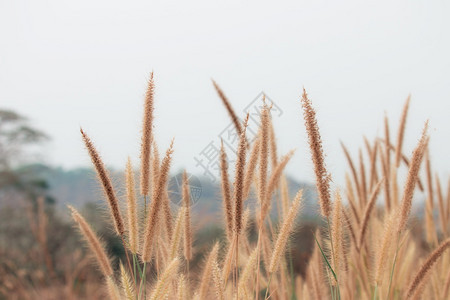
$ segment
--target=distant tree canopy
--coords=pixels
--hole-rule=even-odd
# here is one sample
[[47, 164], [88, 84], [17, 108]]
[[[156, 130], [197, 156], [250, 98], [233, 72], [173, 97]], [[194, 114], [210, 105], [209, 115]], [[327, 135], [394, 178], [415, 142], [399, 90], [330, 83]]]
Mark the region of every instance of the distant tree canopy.
[[47, 189], [47, 184], [44, 180], [37, 178], [29, 168], [21, 166], [32, 154], [31, 150], [43, 142], [49, 139], [47, 135], [41, 131], [29, 125], [27, 118], [13, 111], [0, 109], [0, 191], [8, 190], [25, 193], [27, 197], [34, 198], [39, 195], [43, 195], [42, 191]]

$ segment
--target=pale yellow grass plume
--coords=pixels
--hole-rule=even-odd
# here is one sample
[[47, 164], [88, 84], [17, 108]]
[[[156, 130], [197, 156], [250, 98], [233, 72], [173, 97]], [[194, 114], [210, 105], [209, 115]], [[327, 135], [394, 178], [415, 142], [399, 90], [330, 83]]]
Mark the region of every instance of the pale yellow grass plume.
[[272, 194], [274, 193], [277, 188], [279, 182], [283, 171], [289, 161], [292, 157], [294, 153], [293, 149], [292, 151], [291, 151], [280, 159], [280, 161], [272, 172], [268, 182], [266, 196], [267, 196], [267, 200], [263, 203], [262, 204], [262, 210], [261, 212], [262, 220], [264, 220], [270, 209], [271, 199]]
[[158, 179], [158, 185], [155, 194], [154, 198], [149, 209], [148, 220], [144, 236], [144, 244], [143, 248], [142, 259], [146, 262], [150, 262], [152, 255], [152, 249], [154, 238], [156, 234], [156, 226], [158, 222], [159, 212], [161, 208], [164, 195], [163, 193], [166, 191], [170, 167], [173, 151], [173, 140], [162, 162], [160, 170], [160, 175]]
[[397, 230], [397, 232], [401, 232], [406, 226], [407, 222], [411, 209], [415, 185], [416, 184], [420, 167], [428, 142], [428, 136], [426, 132], [427, 131], [428, 121], [424, 128], [421, 139], [413, 152], [411, 161], [404, 189], [400, 211], [400, 218]]
[[99, 266], [102, 273], [105, 277], [113, 276], [113, 271], [108, 257], [100, 241], [90, 226], [82, 216], [78, 212], [74, 207], [68, 206], [72, 213], [72, 217], [77, 224], [83, 236], [86, 240], [92, 252], [94, 253]]
[[170, 206], [170, 200], [169, 193], [167, 189], [163, 192], [162, 207], [162, 211], [160, 211], [160, 214], [162, 214], [165, 227], [164, 229], [167, 231], [168, 236], [171, 236], [173, 233], [173, 221], [172, 214]]
[[204, 265], [200, 285], [197, 294], [199, 295], [199, 299], [206, 299], [209, 290], [213, 269], [214, 264], [217, 260], [219, 245], [217, 242], [212, 249]]
[[249, 194], [254, 177], [255, 171], [259, 156], [259, 155], [260, 140], [258, 136], [254, 141], [253, 144], [246, 169], [244, 184], [244, 199], [247, 199]]
[[391, 202], [391, 186], [390, 177], [391, 179], [390, 173], [391, 169], [387, 161], [387, 158], [381, 149], [380, 150], [380, 162], [384, 179], [384, 194], [385, 204], [387, 211], [390, 211], [392, 206]]
[[230, 185], [228, 175], [228, 167], [227, 156], [224, 148], [223, 141], [221, 141], [220, 163], [221, 173], [221, 178], [222, 198], [224, 207], [225, 217], [225, 227], [227, 235], [228, 240], [231, 241], [233, 234], [233, 205], [231, 197]]
[[269, 118], [269, 129], [270, 151], [271, 160], [272, 168], [276, 168], [274, 167], [277, 166], [278, 162], [277, 150], [277, 146], [275, 132], [272, 118]]
[[426, 168], [427, 190], [427, 195], [425, 209], [425, 215], [426, 239], [429, 244], [433, 243], [437, 246], [437, 238], [435, 229], [435, 225], [433, 215], [434, 204], [433, 189], [433, 181], [432, 177], [431, 164], [429, 154], [429, 146], [426, 152], [426, 157], [425, 164]]
[[80, 130], [84, 142], [97, 173], [97, 175], [102, 185], [104, 193], [107, 199], [113, 218], [116, 231], [122, 238], [125, 232], [124, 224], [119, 208], [118, 200], [113, 188], [108, 172], [105, 167], [102, 161], [100, 156], [94, 146], [91, 140], [85, 133], [81, 128]]
[[407, 298], [410, 298], [418, 287], [426, 275], [430, 272], [437, 261], [442, 255], [450, 246], [450, 238], [443, 241], [428, 257], [419, 270], [415, 275], [408, 286], [407, 292], [406, 294]]
[[154, 87], [153, 71], [150, 76], [150, 78], [145, 96], [144, 111], [142, 129], [141, 152], [140, 156], [141, 160], [141, 166], [140, 189], [141, 195], [149, 195], [150, 173], [150, 155], [151, 151], [152, 129], [153, 118], [154, 104]]
[[132, 281], [128, 273], [125, 269], [122, 263], [120, 263], [120, 280], [123, 294], [127, 300], [133, 300], [135, 291], [134, 290]]
[[138, 225], [137, 209], [135, 188], [134, 173], [130, 158], [128, 158], [126, 169], [126, 181], [127, 203], [127, 210], [128, 226], [129, 246], [132, 253], [136, 254], [139, 248]]
[[362, 152], [360, 148], [359, 153], [360, 172], [360, 186], [363, 203], [366, 204], [367, 202], [367, 189], [366, 180], [365, 169]]
[[404, 138], [404, 134], [406, 126], [406, 123], [408, 111], [410, 100], [410, 95], [409, 95], [404, 105], [400, 121], [400, 123], [397, 136], [397, 142], [395, 150], [395, 163], [397, 168], [399, 167], [402, 156], [402, 147]]
[[163, 273], [159, 278], [150, 297], [149, 298], [150, 300], [154, 300], [163, 299], [167, 297], [169, 291], [168, 290], [172, 279], [177, 275], [179, 263], [179, 259], [178, 258], [174, 258], [169, 264]]
[[216, 260], [213, 263], [212, 270], [213, 280], [215, 289], [216, 299], [220, 300], [224, 300], [225, 299], [224, 295], [225, 291], [224, 284], [222, 279], [221, 272], [220, 268]]
[[[391, 161], [390, 156], [390, 144], [391, 146], [390, 140], [390, 136], [389, 121], [387, 115], [388, 114], [385, 114], [384, 119], [384, 128], [385, 142], [384, 153], [386, 161], [387, 169], [390, 170], [390, 165]], [[385, 173], [386, 178], [389, 178], [387, 173], [386, 175]]]
[[114, 300], [121, 300], [121, 297], [117, 287], [112, 277], [107, 277], [106, 279], [107, 289], [109, 297], [109, 299]]
[[240, 135], [242, 131], [242, 128], [238, 118], [237, 115], [232, 107], [230, 102], [227, 98], [224, 93], [218, 85], [213, 79], [212, 81], [215, 89], [223, 103], [235, 127], [238, 134]]
[[191, 206], [190, 191], [189, 182], [186, 171], [183, 174], [182, 196], [183, 200], [183, 205], [185, 209], [184, 214], [184, 256], [187, 261], [192, 260], [192, 243], [191, 220]]
[[244, 123], [244, 128], [240, 136], [237, 155], [236, 165], [235, 170], [234, 193], [233, 200], [234, 200], [235, 210], [234, 230], [239, 237], [242, 227], [243, 200], [244, 178], [244, 173], [246, 161], [246, 129], [249, 116], [248, 113]]
[[324, 155], [322, 147], [322, 143], [316, 117], [316, 113], [313, 107], [310, 99], [308, 99], [305, 88], [303, 89], [303, 93], [301, 101], [304, 113], [305, 124], [309, 139], [309, 144], [313, 161], [316, 179], [316, 183], [322, 215], [327, 218], [330, 216], [331, 211], [330, 180], [330, 176], [327, 171], [325, 166]]
[[[267, 200], [267, 179], [268, 159], [269, 151], [268, 153], [269, 139], [269, 111], [267, 105], [264, 103], [261, 113], [260, 143], [259, 148], [259, 168], [258, 197], [262, 207]], [[260, 223], [264, 222], [261, 218]]]
[[341, 140], [341, 142], [340, 143], [345, 155], [347, 161], [350, 168], [351, 173], [354, 181], [356, 190], [358, 197], [358, 198], [361, 202], [361, 194], [358, 176], [357, 172], [350, 154], [348, 150]]
[[182, 273], [179, 277], [177, 289], [178, 289], [177, 298], [177, 300], [184, 300], [188, 299], [188, 292], [186, 286], [186, 280], [184, 275]]
[[377, 196], [381, 186], [384, 179], [381, 179], [377, 184], [370, 196], [369, 201], [366, 206], [363, 216], [362, 222], [360, 226], [359, 238], [359, 242], [358, 244], [359, 248], [361, 248], [363, 244], [365, 235], [367, 231], [369, 225], [369, 221], [371, 214], [376, 202]]
[[[343, 227], [342, 204], [341, 197], [339, 191], [336, 191], [335, 195], [335, 199], [333, 207], [331, 227], [331, 241], [333, 246], [332, 257], [332, 261], [335, 273], [339, 281], [341, 266], [345, 265], [343, 262], [344, 256], [344, 250]], [[335, 279], [332, 284], [336, 284]]]
[[152, 197], [155, 197], [156, 189], [158, 184], [158, 180], [160, 171], [160, 158], [159, 153], [158, 146], [155, 140], [153, 140], [153, 154], [151, 160], [151, 169], [152, 177], [151, 175], [152, 188], [151, 193]]
[[239, 285], [238, 291], [244, 291], [246, 288], [248, 282], [252, 277], [253, 274], [255, 274], [257, 263], [258, 251], [258, 247], [256, 247], [252, 252], [246, 263], [245, 267], [244, 268], [240, 275], [238, 286]]
[[277, 270], [280, 260], [283, 255], [285, 247], [292, 229], [294, 225], [296, 216], [299, 212], [302, 198], [302, 190], [300, 190], [295, 197], [292, 203], [288, 213], [282, 224], [281, 229], [278, 235], [270, 261], [269, 268], [269, 273], [273, 273]]
[[180, 240], [181, 242], [182, 232], [183, 226], [185, 222], [186, 208], [187, 207], [180, 207], [178, 215], [175, 224], [175, 228], [172, 235], [171, 240], [170, 253], [169, 260], [171, 260], [177, 257], [178, 256], [179, 248]]

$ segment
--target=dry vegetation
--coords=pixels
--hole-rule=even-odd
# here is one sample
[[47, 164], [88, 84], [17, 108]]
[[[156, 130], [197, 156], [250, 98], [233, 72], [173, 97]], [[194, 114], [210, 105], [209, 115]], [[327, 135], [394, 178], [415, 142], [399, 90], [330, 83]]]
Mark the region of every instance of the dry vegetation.
[[[97, 173], [110, 209], [112, 224], [126, 251], [126, 258], [115, 271], [102, 242], [80, 213], [70, 207], [72, 215], [92, 253], [104, 278], [104, 283], [110, 299], [404, 299], [448, 299], [450, 288], [450, 254], [449, 247], [450, 191], [444, 192], [438, 176], [433, 176], [428, 151], [427, 123], [411, 156], [406, 156], [402, 148], [409, 103], [408, 98], [401, 116], [395, 144], [391, 143], [389, 123], [386, 117], [384, 136], [371, 141], [367, 140], [357, 159], [352, 158], [346, 147], [342, 145], [349, 167], [345, 191], [331, 191], [331, 175], [327, 172], [316, 113], [305, 90], [298, 105], [303, 108], [304, 118], [316, 179], [322, 226], [314, 232], [315, 246], [304, 277], [293, 272], [290, 242], [302, 204], [302, 189], [292, 197], [287, 191], [283, 170], [294, 153], [278, 156], [270, 112], [271, 108], [264, 102], [260, 115], [261, 120], [258, 135], [253, 141], [248, 140], [246, 133], [248, 115], [241, 123], [222, 90], [213, 82], [240, 136], [236, 164], [228, 167], [227, 155], [222, 145], [221, 164], [224, 238], [211, 246], [199, 271], [189, 269], [194, 254], [191, 221], [189, 185], [187, 176], [183, 176], [182, 205], [176, 211], [170, 206], [167, 187], [174, 146], [173, 141], [161, 160], [153, 133], [154, 85], [152, 73], [145, 99], [142, 135], [140, 178], [140, 189], [136, 188], [131, 159], [126, 164], [126, 209], [122, 209], [100, 156], [86, 133], [82, 130], [82, 136]], [[423, 224], [409, 223], [414, 193], [418, 190], [424, 191], [426, 198]], [[252, 190], [258, 199], [257, 206], [250, 208], [247, 201]], [[279, 208], [279, 222], [275, 223], [269, 213], [275, 206]], [[256, 239], [249, 239], [249, 226], [256, 228]], [[423, 227], [426, 242], [414, 235]], [[38, 238], [45, 254], [45, 235]], [[406, 174], [405, 179], [397, 174], [403, 170]], [[38, 223], [45, 227], [44, 217]], [[421, 177], [421, 168], [425, 176]]]

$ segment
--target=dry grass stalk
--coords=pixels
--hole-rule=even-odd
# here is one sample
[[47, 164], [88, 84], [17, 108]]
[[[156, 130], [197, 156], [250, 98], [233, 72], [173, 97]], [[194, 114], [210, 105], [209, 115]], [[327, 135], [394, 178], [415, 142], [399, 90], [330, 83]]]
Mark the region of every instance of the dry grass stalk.
[[367, 188], [365, 170], [362, 152], [363, 151], [359, 150], [359, 154], [360, 172], [360, 187], [362, 198], [364, 205], [367, 203]]
[[408, 111], [410, 100], [410, 95], [409, 95], [404, 105], [400, 121], [399, 130], [398, 128], [397, 142], [395, 154], [395, 162], [397, 169], [400, 165], [400, 164], [402, 153], [402, 147], [404, 138], [404, 134], [405, 130]]
[[149, 195], [150, 171], [150, 155], [151, 151], [152, 129], [153, 118], [154, 104], [154, 88], [155, 88], [153, 76], [153, 71], [150, 76], [150, 78], [145, 97], [144, 112], [142, 128], [141, 153], [141, 166], [140, 189], [141, 195]]
[[299, 212], [301, 203], [302, 195], [302, 190], [300, 190], [295, 197], [291, 205], [291, 207], [286, 217], [283, 222], [282, 226], [275, 243], [274, 250], [271, 257], [269, 267], [269, 273], [276, 272], [281, 258], [284, 251], [290, 234], [295, 221], [295, 218]]
[[106, 280], [107, 289], [109, 297], [112, 300], [120, 300], [121, 298], [120, 294], [114, 281], [112, 277], [107, 277]]
[[162, 206], [163, 197], [166, 190], [167, 183], [170, 167], [173, 151], [173, 140], [170, 146], [166, 153], [161, 165], [159, 178], [158, 182], [158, 186], [155, 193], [155, 197], [152, 201], [149, 211], [148, 216], [148, 220], [144, 236], [144, 244], [143, 248], [142, 259], [147, 262], [151, 261], [152, 253], [152, 244], [156, 233], [155, 229], [159, 218], [159, 212]]
[[270, 152], [272, 168], [274, 168], [277, 166], [278, 162], [277, 149], [276, 138], [274, 129], [273, 122], [272, 118], [269, 117], [269, 132], [270, 148]]
[[224, 284], [222, 279], [221, 272], [220, 268], [217, 262], [218, 261], [214, 261], [212, 269], [212, 272], [216, 296], [216, 299], [220, 300], [224, 300], [225, 299], [224, 294]]
[[450, 247], [450, 239], [447, 239], [441, 243], [438, 248], [433, 251], [428, 257], [419, 270], [415, 275], [408, 286], [406, 294], [407, 297], [410, 298], [418, 287], [421, 282], [427, 274], [432, 269], [436, 262], [445, 251], [446, 249]]
[[356, 188], [358, 196], [361, 202], [361, 195], [360, 186], [358, 178], [358, 175], [352, 159], [350, 154], [348, 150], [341, 140], [341, 142], [340, 143], [345, 155], [347, 161], [351, 171], [352, 175]]
[[236, 130], [239, 135], [242, 133], [242, 128], [238, 118], [237, 115], [232, 107], [230, 102], [227, 98], [224, 93], [218, 85], [213, 79], [212, 82], [215, 89], [223, 103], [228, 113], [231, 118]]
[[307, 96], [305, 89], [304, 88], [301, 102], [303, 107], [304, 113], [305, 124], [309, 139], [309, 143], [313, 161], [319, 198], [319, 201], [322, 215], [327, 218], [329, 217], [331, 212], [330, 187], [330, 176], [327, 171], [325, 165], [324, 156], [320, 134], [316, 118], [316, 113], [310, 100]]
[[139, 248], [138, 225], [137, 208], [135, 187], [134, 174], [130, 158], [128, 158], [126, 169], [126, 181], [127, 203], [128, 232], [130, 251], [135, 254], [136, 254]]
[[[385, 142], [385, 149], [384, 147], [385, 152], [385, 154], [384, 152], [386, 162], [387, 170], [390, 170], [391, 161], [390, 156], [390, 144], [391, 146], [390, 140], [390, 136], [389, 123], [387, 115], [385, 114], [384, 120], [384, 124]], [[385, 174], [385, 177], [388, 178], [389, 174]]]
[[94, 146], [91, 140], [85, 133], [81, 128], [80, 130], [84, 142], [97, 173], [97, 175], [102, 185], [104, 193], [108, 201], [110, 207], [111, 213], [113, 217], [115, 228], [118, 234], [123, 237], [125, 232], [124, 224], [119, 208], [118, 200], [114, 191], [108, 172], [105, 167], [102, 161], [100, 156]]
[[387, 211], [390, 211], [392, 206], [391, 201], [391, 197], [390, 170], [387, 158], [383, 153], [384, 152], [380, 151], [380, 163], [382, 168], [382, 172], [384, 179], [384, 192], [385, 204]]
[[230, 185], [228, 175], [228, 167], [227, 156], [224, 148], [223, 141], [221, 143], [220, 161], [221, 179], [222, 196], [224, 208], [225, 216], [225, 227], [227, 235], [228, 241], [231, 241], [233, 234], [234, 223], [233, 216], [233, 205], [231, 197]]
[[427, 122], [423, 131], [422, 136], [417, 146], [413, 152], [411, 162], [406, 181], [400, 211], [400, 218], [398, 226], [397, 232], [403, 231], [406, 226], [409, 215], [411, 210], [413, 194], [419, 171], [420, 167], [428, 142], [428, 137], [426, 133], [427, 129]]
[[182, 273], [179, 277], [178, 284], [178, 289], [177, 300], [183, 300], [188, 299], [188, 293], [186, 287], [186, 280], [184, 275]]
[[248, 282], [251, 278], [254, 273], [255, 273], [257, 261], [258, 252], [258, 248], [256, 247], [252, 252], [249, 258], [248, 259], [246, 264], [241, 274], [239, 281], [239, 286], [238, 290], [240, 291], [244, 291]]
[[113, 275], [113, 271], [108, 257], [100, 241], [89, 225], [86, 221], [78, 212], [74, 207], [68, 206], [72, 213], [72, 217], [77, 224], [83, 236], [86, 240], [91, 250], [95, 255], [97, 261], [100, 267], [101, 272], [105, 277], [109, 277]]
[[183, 174], [183, 185], [182, 192], [183, 204], [185, 208], [184, 223], [184, 256], [187, 261], [192, 260], [192, 243], [191, 220], [191, 214], [190, 216], [191, 210], [190, 189], [189, 182], [186, 171]]

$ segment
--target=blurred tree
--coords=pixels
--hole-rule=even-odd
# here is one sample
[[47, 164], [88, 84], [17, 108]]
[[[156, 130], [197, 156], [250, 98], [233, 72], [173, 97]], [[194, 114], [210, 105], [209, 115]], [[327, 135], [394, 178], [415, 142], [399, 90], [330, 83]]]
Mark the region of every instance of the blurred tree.
[[47, 183], [43, 180], [34, 176], [32, 170], [28, 167], [19, 167], [19, 165], [28, 161], [33, 155], [33, 148], [45, 141], [49, 139], [45, 133], [28, 125], [28, 120], [21, 115], [13, 111], [0, 109], [0, 193], [6, 190], [25, 193], [26, 198], [36, 199], [38, 195], [43, 195], [43, 191], [48, 188]]

